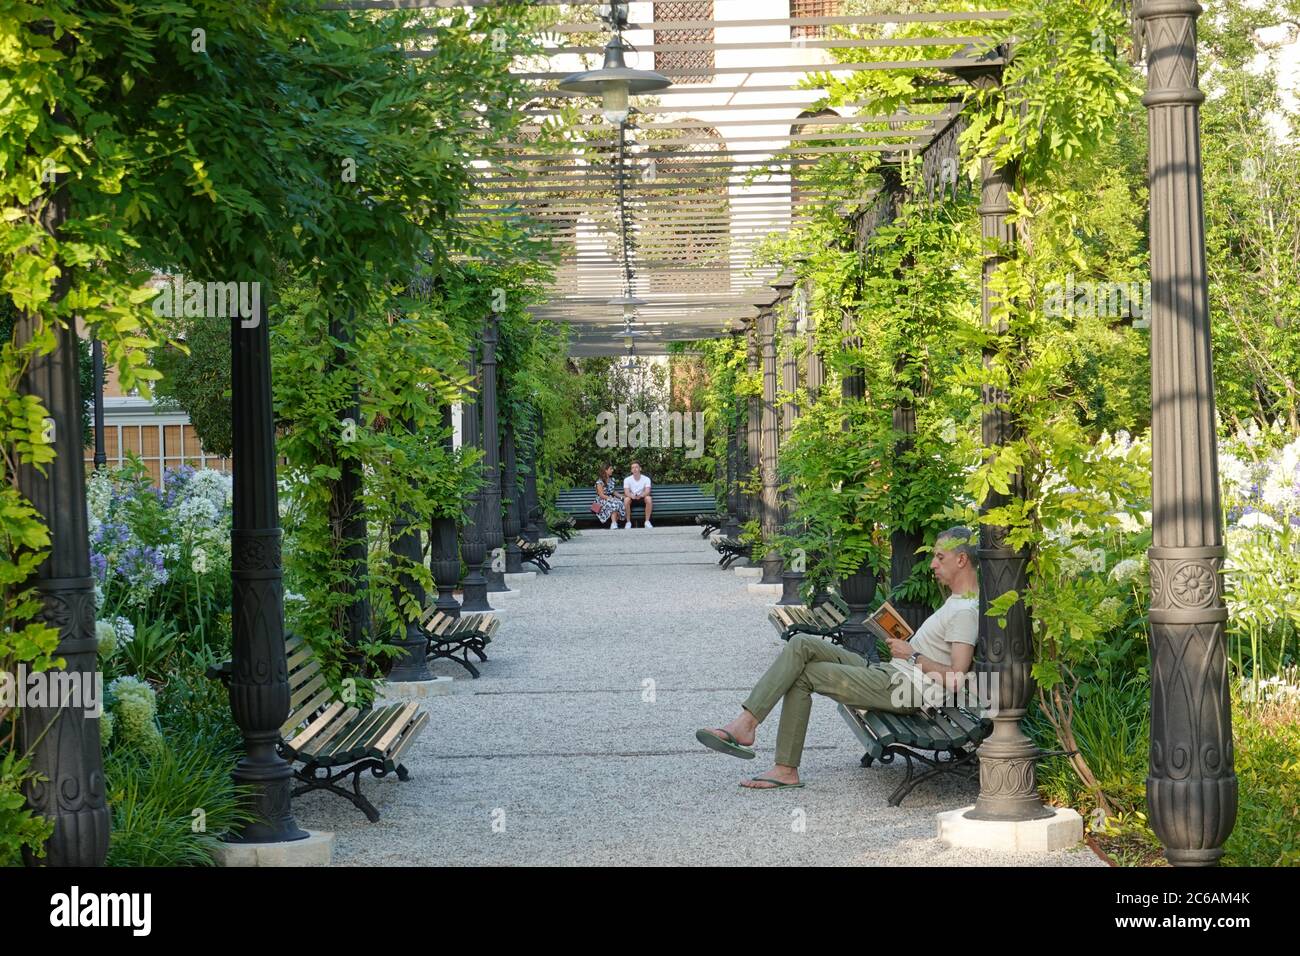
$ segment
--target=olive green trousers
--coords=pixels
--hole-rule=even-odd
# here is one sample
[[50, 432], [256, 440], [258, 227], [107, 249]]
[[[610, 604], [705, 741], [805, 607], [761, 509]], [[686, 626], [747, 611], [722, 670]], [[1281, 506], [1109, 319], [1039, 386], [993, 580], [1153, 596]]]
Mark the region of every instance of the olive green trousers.
[[900, 713], [913, 713], [918, 695], [906, 675], [887, 664], [871, 664], [863, 657], [815, 636], [800, 634], [793, 636], [742, 705], [761, 723], [779, 701], [783, 700], [776, 745], [776, 764], [797, 767], [800, 763], [811, 711], [811, 695], [815, 692], [852, 707]]

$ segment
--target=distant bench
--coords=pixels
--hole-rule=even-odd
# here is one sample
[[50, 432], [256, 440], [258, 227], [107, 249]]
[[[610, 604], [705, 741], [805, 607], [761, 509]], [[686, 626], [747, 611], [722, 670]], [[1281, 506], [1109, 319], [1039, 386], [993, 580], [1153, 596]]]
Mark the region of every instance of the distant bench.
[[[712, 495], [705, 492], [702, 485], [695, 484], [655, 485], [651, 489], [653, 504], [652, 521], [657, 521], [661, 518], [692, 518], [702, 512], [713, 512], [717, 505]], [[597, 516], [590, 511], [590, 505], [595, 499], [594, 480], [592, 486], [561, 491], [557, 496], [556, 509], [569, 515], [578, 523], [596, 523]], [[643, 503], [640, 507], [633, 501], [633, 513], [639, 511], [642, 520], [644, 516]], [[620, 486], [614, 490], [621, 501], [622, 490]]]

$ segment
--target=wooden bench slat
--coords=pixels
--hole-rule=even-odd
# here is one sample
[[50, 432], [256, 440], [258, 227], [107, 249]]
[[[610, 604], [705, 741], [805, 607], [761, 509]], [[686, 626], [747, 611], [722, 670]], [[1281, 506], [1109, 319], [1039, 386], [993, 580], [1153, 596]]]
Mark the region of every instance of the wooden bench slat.
[[386, 732], [376, 740], [374, 746], [376, 750], [386, 754], [412, 720], [419, 712], [419, 704], [410, 701], [399, 713]]
[[290, 707], [291, 711], [298, 709], [305, 702], [311, 698], [313, 694], [328, 683], [324, 673], [318, 671], [312, 679], [296, 688], [291, 688]]
[[310, 647], [305, 645], [301, 645], [292, 651], [286, 647], [288, 670], [291, 674], [305, 664], [319, 666]]
[[842, 716], [869, 756], [878, 760], [883, 754], [883, 748], [878, 738], [865, 727], [862, 713], [855, 708], [851, 708], [843, 704], [839, 704], [838, 709]]
[[871, 711], [859, 712], [865, 728], [875, 737], [882, 748], [894, 743], [897, 739], [894, 729], [882, 721], [880, 713]]
[[964, 730], [950, 722], [940, 710], [927, 709], [926, 714], [928, 726], [932, 733], [935, 745], [941, 749], [947, 749], [964, 745], [968, 742], [968, 736]]
[[336, 757], [351, 753], [356, 750], [360, 742], [369, 738], [374, 730], [390, 715], [388, 708], [373, 708], [362, 712], [327, 746], [320, 749], [318, 755], [324, 757]]
[[300, 759], [320, 760], [322, 753], [328, 753], [332, 744], [336, 742], [358, 718], [364, 712], [354, 707], [349, 707], [326, 724], [308, 743], [298, 750]]
[[430, 715], [426, 712], [420, 711], [414, 721], [410, 723], [388, 755], [388, 760], [395, 765], [399, 763], [402, 756], [428, 721]]
[[347, 707], [342, 701], [335, 700], [314, 720], [302, 727], [298, 733], [294, 733], [301, 721], [295, 723], [293, 714], [281, 729], [281, 737], [295, 750], [299, 750], [307, 745], [332, 721]]
[[929, 749], [936, 746], [933, 731], [926, 719], [914, 719], [909, 715], [894, 714], [882, 711], [881, 718], [896, 728], [897, 742], [906, 745], [914, 746], [923, 749]]

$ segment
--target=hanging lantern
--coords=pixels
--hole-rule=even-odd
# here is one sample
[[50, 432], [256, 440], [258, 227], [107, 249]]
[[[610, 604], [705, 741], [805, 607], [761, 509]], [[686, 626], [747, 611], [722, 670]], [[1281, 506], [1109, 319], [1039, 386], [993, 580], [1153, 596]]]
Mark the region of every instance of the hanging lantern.
[[601, 97], [604, 119], [616, 127], [626, 122], [629, 114], [629, 97], [664, 89], [671, 86], [671, 80], [657, 72], [633, 69], [626, 66], [624, 56], [627, 47], [617, 30], [605, 46], [603, 64], [600, 69], [580, 72], [565, 77], [558, 85], [560, 91]]

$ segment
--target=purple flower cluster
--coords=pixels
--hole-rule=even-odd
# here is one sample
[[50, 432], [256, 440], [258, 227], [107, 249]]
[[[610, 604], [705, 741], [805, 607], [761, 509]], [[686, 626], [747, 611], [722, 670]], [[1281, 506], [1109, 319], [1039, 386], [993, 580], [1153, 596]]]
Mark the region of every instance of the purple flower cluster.
[[102, 554], [110, 553], [119, 547], [128, 544], [131, 539], [131, 531], [126, 523], [115, 521], [107, 520], [102, 522], [91, 537], [90, 541], [91, 549]]
[[159, 498], [165, 507], [170, 508], [175, 506], [181, 498], [186, 487], [197, 470], [187, 464], [183, 464], [174, 468], [166, 469], [163, 476], [163, 490]]
[[121, 554], [115, 570], [133, 588], [139, 587], [149, 589], [165, 583], [168, 579], [168, 573], [165, 567], [163, 554], [160, 549], [146, 545], [137, 544], [129, 547]]

